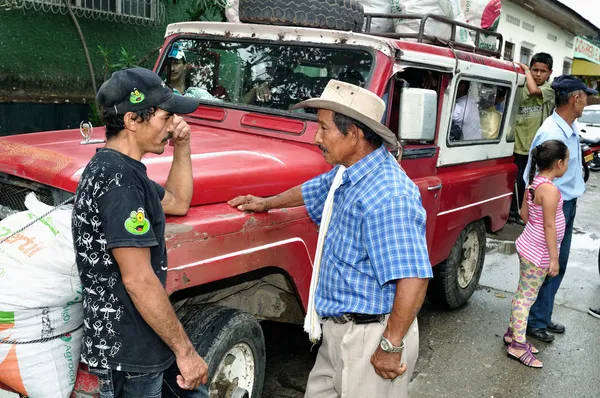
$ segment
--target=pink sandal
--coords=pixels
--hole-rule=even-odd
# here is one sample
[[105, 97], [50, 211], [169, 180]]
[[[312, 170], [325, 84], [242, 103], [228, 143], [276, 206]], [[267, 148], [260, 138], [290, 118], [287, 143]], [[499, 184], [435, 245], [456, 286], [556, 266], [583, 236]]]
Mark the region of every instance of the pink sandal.
[[[513, 340], [514, 336], [513, 331], [509, 328], [508, 328], [506, 333], [504, 334], [503, 339], [505, 345], [507, 346], [511, 344]], [[539, 350], [530, 343], [528, 342], [526, 343], [529, 347], [529, 351], [530, 350], [532, 354], [538, 354]]]
[[[538, 365], [534, 365], [534, 363], [537, 359], [530, 349], [530, 344], [526, 343], [521, 343], [514, 341], [508, 346], [507, 353], [510, 358], [515, 359], [519, 361], [526, 366], [534, 368], [542, 368], [544, 364]], [[525, 352], [519, 356], [510, 352], [511, 348], [520, 350], [524, 350]]]

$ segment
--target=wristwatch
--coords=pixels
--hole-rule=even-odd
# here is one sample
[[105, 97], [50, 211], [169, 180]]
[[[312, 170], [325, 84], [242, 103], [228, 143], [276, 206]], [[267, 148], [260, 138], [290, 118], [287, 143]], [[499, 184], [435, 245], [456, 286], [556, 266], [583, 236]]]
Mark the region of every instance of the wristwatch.
[[382, 336], [380, 341], [380, 345], [381, 349], [385, 352], [392, 353], [402, 353], [403, 350], [405, 345], [404, 341], [402, 341], [400, 346], [394, 346], [388, 339], [383, 336]]

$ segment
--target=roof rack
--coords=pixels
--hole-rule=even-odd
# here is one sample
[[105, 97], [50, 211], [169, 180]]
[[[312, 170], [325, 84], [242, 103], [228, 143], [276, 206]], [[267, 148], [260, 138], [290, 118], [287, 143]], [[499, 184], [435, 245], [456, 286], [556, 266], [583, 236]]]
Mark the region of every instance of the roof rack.
[[[500, 58], [503, 44], [503, 38], [501, 34], [487, 30], [465, 23], [460, 22], [441, 16], [433, 14], [403, 14], [371, 13], [365, 13], [366, 25], [364, 33], [384, 37], [398, 39], [405, 38], [416, 39], [420, 44], [427, 40], [427, 44], [455, 48], [465, 51]], [[396, 19], [420, 20], [419, 33], [399, 33], [391, 32], [379, 33], [371, 32], [371, 23], [373, 18]], [[424, 34], [426, 23], [430, 20], [435, 20], [447, 24], [451, 26], [451, 34], [449, 40], [443, 39], [436, 36]], [[475, 46], [468, 45], [456, 41], [456, 27], [462, 27], [475, 32]], [[479, 48], [480, 38], [482, 34], [493, 36], [497, 39], [497, 50], [489, 50]]]

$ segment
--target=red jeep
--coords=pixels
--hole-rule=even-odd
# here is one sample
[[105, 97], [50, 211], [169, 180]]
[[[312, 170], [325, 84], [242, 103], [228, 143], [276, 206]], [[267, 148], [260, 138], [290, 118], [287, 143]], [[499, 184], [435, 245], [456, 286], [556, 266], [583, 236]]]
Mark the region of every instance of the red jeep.
[[[195, 191], [188, 216], [168, 218], [166, 230], [169, 257], [168, 292], [192, 340], [209, 364], [211, 397], [261, 396], [265, 365], [264, 339], [258, 320], [266, 319], [301, 324], [306, 306], [318, 230], [303, 207], [271, 211], [265, 214], [242, 214], [225, 202], [241, 194], [274, 195], [331, 169], [312, 142], [316, 131], [315, 114], [287, 111], [291, 105], [308, 98], [319, 96], [329, 79], [335, 78], [364, 86], [383, 98], [387, 105], [385, 122], [404, 144], [401, 165], [419, 187], [427, 214], [427, 239], [435, 276], [428, 287], [428, 300], [445, 308], [456, 308], [464, 304], [477, 288], [486, 250], [486, 231], [499, 231], [507, 221], [516, 175], [513, 157], [514, 100], [518, 87], [524, 85], [524, 75], [494, 53], [484, 54], [421, 35], [403, 36], [364, 34], [333, 30], [329, 19], [323, 19], [321, 29], [271, 25], [194, 22], [171, 24], [154, 70], [169, 82], [168, 56], [176, 45], [186, 53], [188, 84], [208, 94], [195, 112], [186, 118], [191, 127]], [[47, 204], [56, 204], [73, 195], [83, 168], [101, 144], [81, 142], [80, 131], [72, 129], [0, 138], [0, 218], [15, 210], [24, 210], [23, 197], [32, 190]], [[171, 161], [172, 149], [168, 147], [163, 155], [144, 158], [151, 179], [164, 184]], [[349, 23], [340, 28], [351, 30], [362, 18], [362, 10], [352, 10]], [[97, 127], [94, 138], [102, 138], [104, 131]], [[444, 19], [426, 15], [421, 23], [434, 19]], [[469, 26], [479, 39], [481, 31]]]

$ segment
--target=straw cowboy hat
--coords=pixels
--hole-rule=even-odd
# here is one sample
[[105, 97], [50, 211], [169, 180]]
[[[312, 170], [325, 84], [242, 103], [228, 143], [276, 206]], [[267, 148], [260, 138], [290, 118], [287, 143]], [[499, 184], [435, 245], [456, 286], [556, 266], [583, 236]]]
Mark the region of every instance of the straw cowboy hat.
[[291, 110], [306, 108], [324, 109], [345, 115], [365, 125], [382, 138], [386, 146], [393, 151], [398, 151], [400, 146], [395, 134], [380, 122], [385, 111], [385, 102], [375, 94], [367, 90], [351, 84], [335, 80], [330, 80], [320, 97], [307, 100], [299, 103], [292, 107]]

